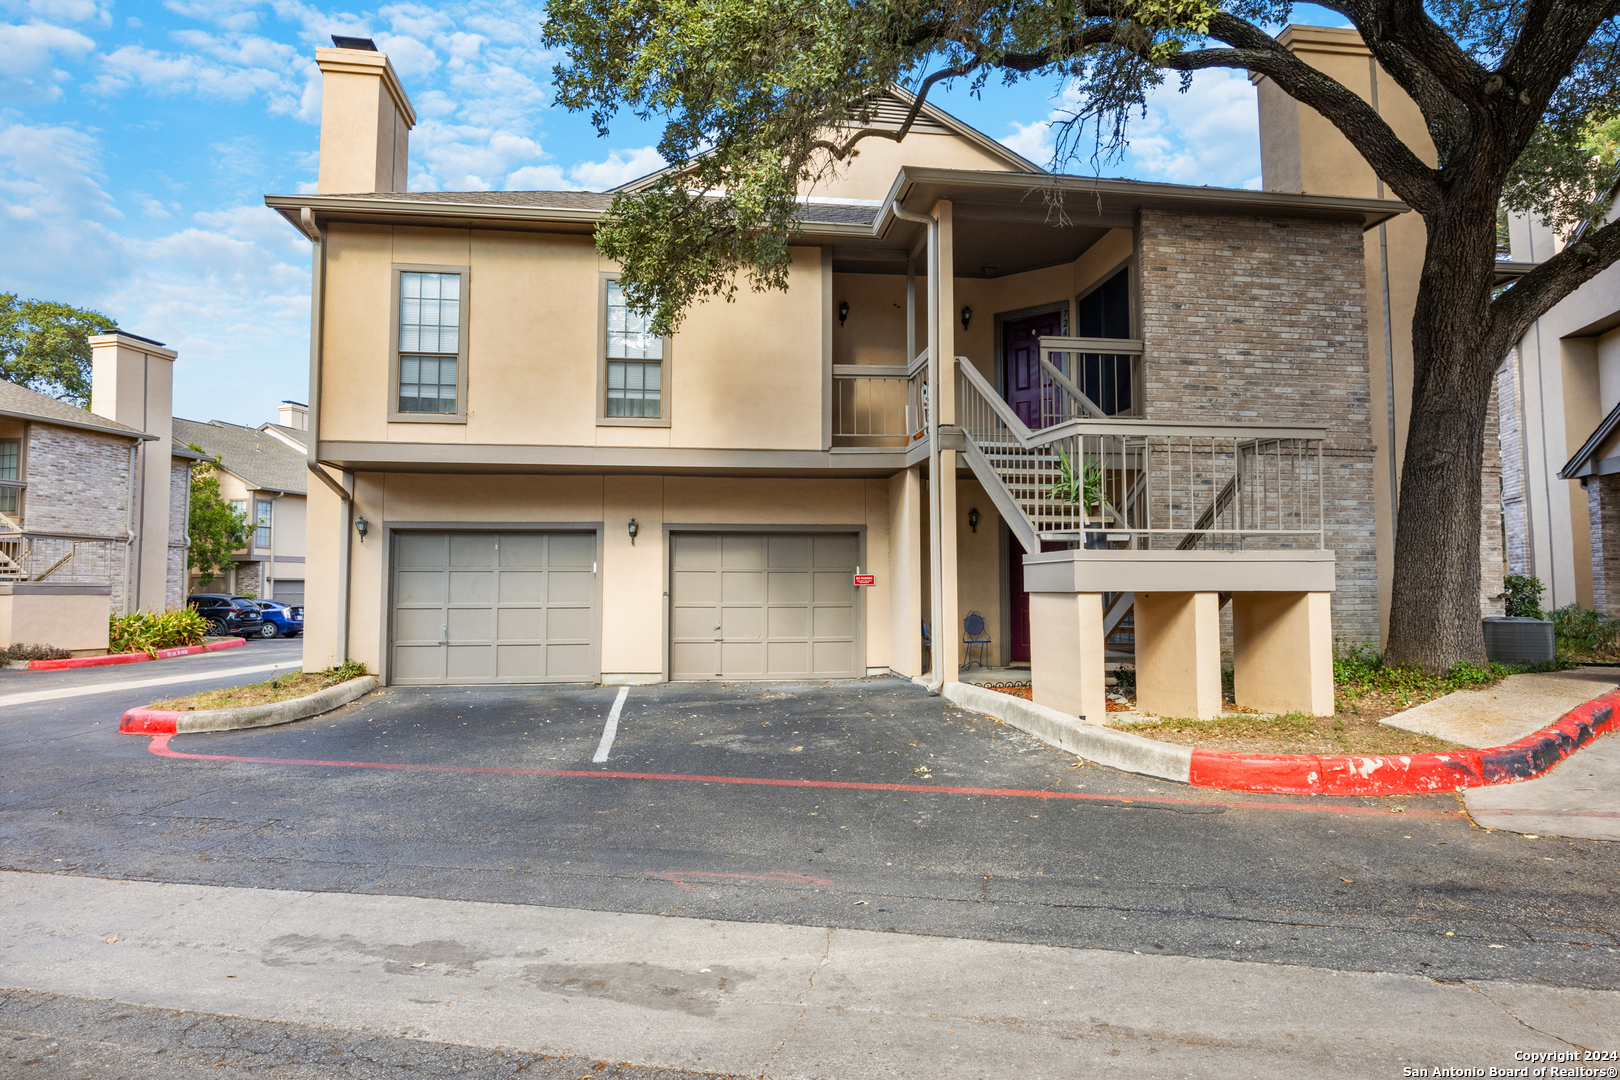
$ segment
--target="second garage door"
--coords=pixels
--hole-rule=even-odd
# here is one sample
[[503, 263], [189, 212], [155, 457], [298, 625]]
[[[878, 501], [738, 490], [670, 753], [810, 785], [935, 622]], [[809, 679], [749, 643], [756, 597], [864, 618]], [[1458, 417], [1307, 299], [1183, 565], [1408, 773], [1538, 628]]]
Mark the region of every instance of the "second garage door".
[[543, 533], [403, 532], [395, 535], [393, 681], [400, 683], [513, 683], [593, 680], [597, 678], [595, 561], [596, 541], [593, 533]]
[[857, 556], [856, 535], [754, 535], [677, 533], [672, 538], [671, 678], [676, 680], [735, 679], [853, 678], [865, 673], [858, 665], [856, 595], [853, 580]]

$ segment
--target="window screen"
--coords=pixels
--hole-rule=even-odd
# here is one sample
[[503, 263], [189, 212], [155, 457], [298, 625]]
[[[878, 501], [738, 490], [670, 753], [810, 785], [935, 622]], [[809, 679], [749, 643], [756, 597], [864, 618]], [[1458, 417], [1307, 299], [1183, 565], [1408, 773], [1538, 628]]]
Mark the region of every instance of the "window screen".
[[[20, 458], [20, 439], [0, 439], [0, 480], [19, 480]], [[18, 505], [18, 489], [10, 487], [0, 487], [0, 513], [11, 515], [16, 514]]]
[[606, 417], [661, 418], [662, 365], [663, 337], [650, 331], [650, 316], [631, 312], [618, 281], [608, 281], [607, 286]]
[[273, 502], [269, 500], [255, 500], [256, 522], [254, 545], [261, 547], [269, 547], [271, 542], [271, 527], [273, 508]]
[[458, 353], [460, 348], [461, 277], [458, 273], [400, 272], [399, 383], [399, 413], [455, 414], [457, 410]]

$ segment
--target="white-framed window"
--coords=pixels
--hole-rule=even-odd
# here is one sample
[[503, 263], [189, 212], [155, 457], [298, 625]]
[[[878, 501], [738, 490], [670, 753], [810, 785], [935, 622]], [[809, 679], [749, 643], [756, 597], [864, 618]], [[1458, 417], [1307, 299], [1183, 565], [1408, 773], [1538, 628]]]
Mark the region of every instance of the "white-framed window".
[[[21, 440], [16, 438], [0, 439], [0, 481], [20, 481], [21, 453]], [[15, 517], [18, 512], [20, 497], [20, 487], [0, 483], [0, 512]]]
[[632, 311], [617, 278], [604, 274], [602, 293], [601, 353], [599, 357], [601, 376], [600, 423], [667, 425], [669, 420], [668, 338], [650, 331], [651, 317]]
[[273, 508], [273, 501], [266, 499], [255, 499], [255, 528], [253, 544], [257, 547], [268, 548], [271, 543], [271, 532]]
[[389, 420], [399, 422], [464, 422], [466, 418], [468, 290], [468, 268], [403, 265], [394, 267], [394, 292], [393, 361], [390, 382]]

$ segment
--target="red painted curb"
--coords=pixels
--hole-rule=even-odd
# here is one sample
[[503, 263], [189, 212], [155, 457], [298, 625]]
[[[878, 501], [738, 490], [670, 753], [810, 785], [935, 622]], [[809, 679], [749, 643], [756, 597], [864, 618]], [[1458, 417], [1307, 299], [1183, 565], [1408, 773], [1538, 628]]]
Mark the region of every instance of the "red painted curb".
[[1521, 781], [1541, 775], [1588, 742], [1618, 726], [1616, 706], [1620, 706], [1620, 689], [1582, 704], [1549, 727], [1508, 745], [1478, 750], [1407, 755], [1250, 755], [1193, 749], [1189, 782], [1194, 786], [1285, 794], [1318, 794], [1340, 796], [1366, 796], [1422, 794]]
[[242, 638], [233, 638], [211, 644], [158, 650], [155, 657], [145, 652], [139, 652], [54, 660], [39, 660], [30, 662], [27, 670], [58, 670], [118, 665], [145, 662], [155, 659], [166, 659], [220, 651], [246, 645], [246, 640]]
[[119, 729], [121, 733], [156, 735], [174, 735], [177, 730], [177, 722], [181, 714], [177, 711], [137, 708], [126, 711], [120, 720]]

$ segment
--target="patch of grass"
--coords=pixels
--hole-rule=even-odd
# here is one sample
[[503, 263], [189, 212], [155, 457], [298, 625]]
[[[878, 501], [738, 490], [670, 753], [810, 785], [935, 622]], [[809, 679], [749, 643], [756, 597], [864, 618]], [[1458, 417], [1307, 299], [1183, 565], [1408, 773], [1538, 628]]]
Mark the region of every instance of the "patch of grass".
[[1482, 666], [1464, 660], [1443, 675], [1419, 667], [1388, 665], [1373, 646], [1363, 644], [1339, 653], [1334, 662], [1335, 701], [1338, 714], [1386, 716], [1459, 690], [1491, 685], [1510, 675], [1568, 669], [1574, 664], [1562, 658], [1547, 665], [1513, 665], [1492, 663]]
[[1161, 718], [1130, 722], [1112, 721], [1110, 726], [1158, 740], [1208, 749], [1250, 753], [1403, 754], [1442, 751], [1458, 747], [1443, 740], [1380, 725], [1376, 719], [1342, 714], [1332, 717], [1313, 717], [1300, 712], [1273, 716], [1229, 714], [1210, 720], [1183, 718]]
[[179, 711], [220, 709], [269, 704], [305, 696], [367, 674], [363, 664], [352, 661], [329, 671], [307, 673], [296, 670], [280, 675], [269, 681], [245, 686], [212, 690], [151, 703], [148, 708]]

